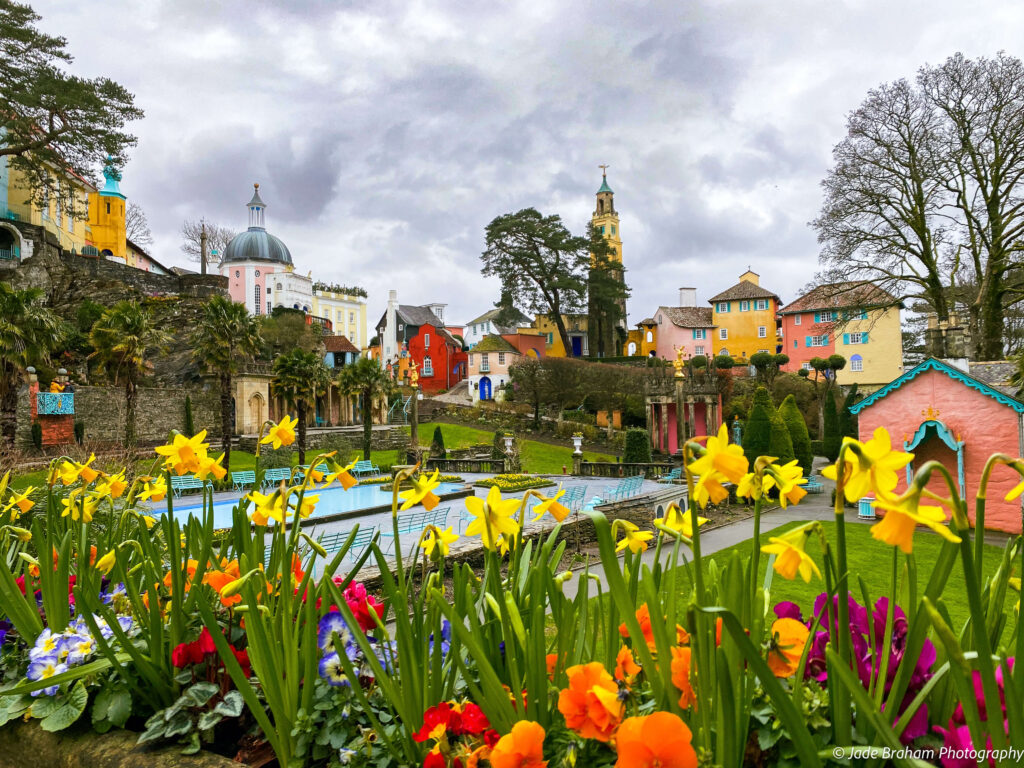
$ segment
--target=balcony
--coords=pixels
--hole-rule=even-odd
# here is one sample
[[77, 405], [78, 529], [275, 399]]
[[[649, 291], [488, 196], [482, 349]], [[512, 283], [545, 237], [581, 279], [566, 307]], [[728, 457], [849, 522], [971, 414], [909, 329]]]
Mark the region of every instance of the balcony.
[[0, 262], [7, 261], [20, 261], [20, 250], [17, 246], [13, 246], [5, 249], [0, 247]]
[[74, 393], [59, 393], [39, 392], [37, 395], [37, 415], [75, 415]]

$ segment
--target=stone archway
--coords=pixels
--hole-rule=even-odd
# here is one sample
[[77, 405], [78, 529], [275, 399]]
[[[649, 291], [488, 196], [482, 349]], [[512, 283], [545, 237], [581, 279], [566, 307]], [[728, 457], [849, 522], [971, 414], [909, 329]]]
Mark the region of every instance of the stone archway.
[[248, 414], [251, 427], [246, 431], [258, 432], [265, 419], [265, 402], [263, 396], [259, 393], [254, 393], [249, 399], [248, 404], [249, 412]]
[[15, 227], [5, 222], [0, 222], [0, 262], [17, 262], [21, 260], [23, 245], [23, 239], [20, 231]]

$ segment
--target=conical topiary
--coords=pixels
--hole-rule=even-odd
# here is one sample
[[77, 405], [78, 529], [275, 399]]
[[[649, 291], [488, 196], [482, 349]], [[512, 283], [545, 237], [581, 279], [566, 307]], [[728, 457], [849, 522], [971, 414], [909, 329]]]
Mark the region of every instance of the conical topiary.
[[842, 435], [840, 431], [839, 419], [833, 390], [829, 390], [824, 405], [824, 424], [823, 447], [826, 458], [831, 462], [835, 462], [838, 456], [842, 440]]
[[752, 468], [754, 462], [759, 456], [768, 454], [772, 427], [770, 414], [762, 404], [755, 402], [750, 411], [744, 428], [742, 441], [744, 452]]
[[436, 425], [433, 435], [430, 451], [430, 457], [443, 459], [447, 458], [447, 454], [442, 431], [440, 425]]
[[779, 409], [782, 419], [790, 434], [794, 455], [803, 471], [805, 477], [809, 477], [812, 469], [813, 454], [808, 429], [793, 394], [789, 394], [783, 401]]

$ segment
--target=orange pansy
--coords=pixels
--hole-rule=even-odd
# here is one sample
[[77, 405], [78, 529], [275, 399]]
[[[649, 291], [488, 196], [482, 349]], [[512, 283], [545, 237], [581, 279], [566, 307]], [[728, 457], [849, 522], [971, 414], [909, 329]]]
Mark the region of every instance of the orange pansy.
[[622, 724], [617, 734], [616, 745], [618, 756], [615, 768], [697, 768], [697, 757], [692, 742], [692, 733], [680, 717], [670, 712], [655, 712], [647, 716], [627, 718]]
[[616, 658], [616, 666], [614, 674], [615, 679], [623, 682], [631, 686], [640, 672], [641, 668], [635, 661], [632, 651], [626, 645], [621, 646]]
[[543, 759], [543, 744], [545, 737], [545, 730], [539, 723], [527, 721], [519, 721], [512, 728], [511, 732], [500, 739], [494, 746], [489, 758], [492, 768], [546, 768], [548, 762]]
[[769, 666], [776, 677], [787, 678], [793, 675], [799, 668], [799, 664], [810, 634], [808, 628], [800, 621], [790, 618], [780, 618], [773, 623], [771, 631], [772, 635], [767, 660]]
[[226, 586], [234, 582], [238, 578], [225, 571], [213, 570], [207, 572], [204, 576], [203, 583], [208, 584], [219, 594], [222, 605], [229, 607], [241, 602], [242, 596], [237, 593], [226, 598], [221, 594]]
[[567, 670], [569, 687], [560, 691], [558, 708], [565, 718], [567, 727], [585, 737], [607, 742], [622, 718], [624, 706], [618, 697], [619, 691], [618, 686], [599, 661], [583, 665], [576, 665]]
[[681, 692], [679, 703], [680, 707], [687, 709], [696, 704], [696, 696], [690, 680], [691, 664], [691, 649], [687, 647], [676, 647], [671, 649], [672, 658], [671, 665], [671, 681]]

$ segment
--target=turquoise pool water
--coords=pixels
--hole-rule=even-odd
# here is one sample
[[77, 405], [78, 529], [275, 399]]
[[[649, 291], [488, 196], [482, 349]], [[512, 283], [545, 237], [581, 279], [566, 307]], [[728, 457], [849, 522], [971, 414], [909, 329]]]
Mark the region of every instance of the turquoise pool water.
[[[385, 492], [380, 485], [358, 485], [345, 492], [340, 486], [314, 492], [319, 497], [319, 501], [310, 519], [353, 513], [364, 510], [369, 511], [379, 511], [382, 506], [390, 510], [391, 496], [390, 488]], [[227, 499], [216, 499], [214, 503], [214, 525], [218, 528], [230, 527], [232, 523], [232, 510], [237, 505], [240, 494]], [[202, 509], [197, 497], [186, 497], [174, 500], [174, 516], [183, 520], [186, 516], [198, 515]], [[439, 496], [463, 489], [463, 483], [443, 483], [434, 491]], [[154, 511], [158, 513], [163, 511], [161, 503]]]

